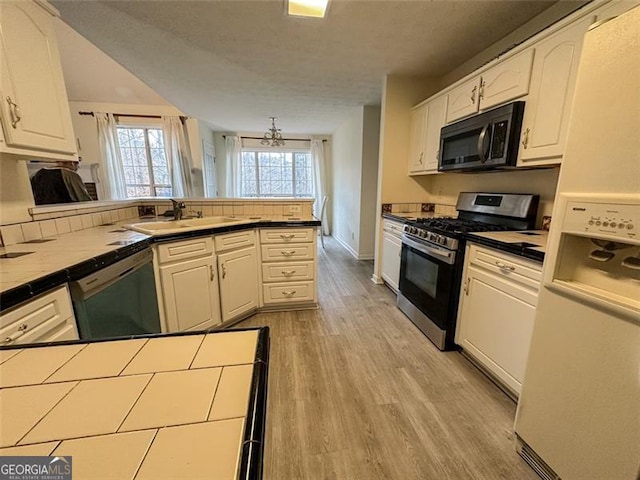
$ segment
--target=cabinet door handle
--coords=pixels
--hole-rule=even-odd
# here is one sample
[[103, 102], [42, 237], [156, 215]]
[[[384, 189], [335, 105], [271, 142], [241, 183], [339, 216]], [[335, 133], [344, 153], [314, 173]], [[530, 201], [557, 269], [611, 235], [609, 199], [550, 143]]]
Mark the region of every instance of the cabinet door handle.
[[291, 275], [295, 274], [296, 270], [282, 270], [282, 274], [285, 276], [293, 276]]
[[6, 100], [9, 106], [9, 110], [11, 117], [11, 124], [14, 129], [16, 129], [18, 124], [21, 120], [20, 110], [17, 104], [12, 101], [11, 97], [7, 96]]
[[295, 251], [281, 251], [281, 254], [284, 256], [291, 256], [295, 254]]
[[523, 134], [522, 145], [524, 149], [527, 149], [528, 145], [529, 136], [530, 130], [529, 128], [526, 128]]
[[419, 158], [419, 164], [421, 164], [422, 166], [423, 161], [422, 161], [424, 153], [425, 152], [421, 152]]
[[282, 292], [283, 296], [290, 297], [294, 295], [295, 295], [296, 291], [294, 290], [290, 290], [292, 291], [284, 291]]
[[486, 85], [486, 84], [485, 80], [481, 78], [480, 85], [479, 95], [478, 96], [479, 100], [483, 99], [484, 97], [484, 89]]
[[222, 277], [223, 279], [226, 278], [226, 267], [224, 263], [221, 265], [222, 269]]
[[211, 265], [209, 266], [210, 272], [210, 281], [213, 281], [215, 277], [214, 274], [214, 270], [213, 265]]
[[470, 97], [472, 104], [475, 104], [476, 100], [476, 94], [478, 89], [477, 85], [472, 89], [471, 93], [471, 97]]
[[499, 261], [494, 261], [495, 265], [499, 267], [500, 269], [510, 271], [514, 271], [515, 269], [515, 267], [511, 265], [509, 265]]
[[25, 323], [19, 326], [17, 331], [7, 336], [3, 341], [4, 344], [8, 344], [13, 342], [17, 339], [22, 336], [26, 333], [28, 329], [28, 325]]
[[280, 237], [284, 240], [289, 240], [293, 238], [294, 238], [294, 234], [280, 234]]
[[436, 153], [436, 154], [435, 158], [438, 162], [440, 158], [440, 149], [438, 149]]
[[469, 277], [467, 277], [464, 283], [464, 287], [463, 288], [465, 295], [466, 296], [468, 296], [469, 292], [469, 285], [470, 281]]

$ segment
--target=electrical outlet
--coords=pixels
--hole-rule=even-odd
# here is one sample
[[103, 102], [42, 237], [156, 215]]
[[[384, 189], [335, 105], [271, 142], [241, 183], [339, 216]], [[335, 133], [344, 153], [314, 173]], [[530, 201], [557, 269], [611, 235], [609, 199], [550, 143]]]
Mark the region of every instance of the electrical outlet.
[[289, 207], [289, 212], [295, 213], [299, 213], [301, 210], [299, 205], [292, 205], [290, 206]]

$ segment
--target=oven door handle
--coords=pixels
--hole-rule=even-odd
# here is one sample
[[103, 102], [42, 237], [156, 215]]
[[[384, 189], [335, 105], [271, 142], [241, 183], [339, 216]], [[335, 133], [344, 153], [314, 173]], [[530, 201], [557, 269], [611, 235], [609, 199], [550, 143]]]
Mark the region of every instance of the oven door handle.
[[432, 247], [413, 240], [409, 238], [405, 233], [402, 238], [403, 245], [409, 246], [420, 252], [430, 256], [435, 257], [441, 260], [450, 265], [453, 265], [455, 262], [455, 252], [449, 250], [436, 247]]

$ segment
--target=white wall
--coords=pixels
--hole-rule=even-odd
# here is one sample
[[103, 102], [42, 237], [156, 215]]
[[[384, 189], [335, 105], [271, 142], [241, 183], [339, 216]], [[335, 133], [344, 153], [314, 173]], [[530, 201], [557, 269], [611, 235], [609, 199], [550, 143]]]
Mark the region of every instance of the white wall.
[[360, 229], [362, 157], [363, 147], [363, 108], [356, 108], [333, 134], [333, 187], [331, 191], [333, 220], [332, 227], [332, 236], [347, 248], [357, 258], [359, 254]]
[[378, 197], [379, 203], [411, 203], [425, 201], [425, 188], [428, 184], [428, 178], [419, 177], [408, 177], [409, 134], [410, 128], [410, 113], [411, 107], [430, 96], [440, 89], [437, 79], [422, 77], [412, 77], [389, 75], [384, 80], [381, 113], [379, 171], [378, 181], [379, 189]]
[[380, 108], [376, 106], [366, 106], [355, 110], [335, 132], [333, 138], [333, 188], [330, 195], [332, 199], [333, 226], [332, 235], [358, 259], [372, 259], [374, 255], [375, 239], [377, 181], [378, 167], [379, 145]]
[[381, 108], [376, 106], [365, 106], [363, 112], [362, 169], [361, 184], [362, 182], [361, 195], [360, 231], [359, 257], [373, 259], [375, 248], [375, 236], [377, 204], [376, 198], [377, 194], [377, 183], [380, 137], [380, 124]]
[[528, 193], [540, 194], [540, 205], [538, 211], [537, 228], [541, 227], [542, 215], [551, 215], [555, 196], [559, 172], [559, 168], [550, 168], [505, 172], [498, 172], [467, 174], [453, 173], [434, 175], [432, 181], [431, 187], [428, 193], [428, 201], [441, 204], [454, 205], [460, 192]]

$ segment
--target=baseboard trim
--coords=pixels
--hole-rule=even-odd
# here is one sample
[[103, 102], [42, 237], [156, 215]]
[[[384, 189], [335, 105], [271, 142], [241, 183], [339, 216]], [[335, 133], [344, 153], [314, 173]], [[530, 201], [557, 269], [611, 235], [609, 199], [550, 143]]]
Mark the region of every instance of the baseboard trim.
[[349, 252], [352, 256], [358, 260], [366, 260], [366, 261], [374, 259], [374, 254], [371, 253], [362, 255], [358, 253], [347, 243], [340, 238], [333, 235], [333, 239], [337, 240], [339, 244]]
[[333, 238], [338, 241], [338, 243], [350, 253], [354, 258], [358, 259], [358, 255], [353, 248], [344, 241], [339, 237], [334, 236]]
[[371, 278], [372, 282], [375, 284], [380, 285], [384, 283], [382, 279], [376, 274], [374, 273]]

